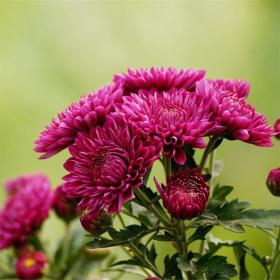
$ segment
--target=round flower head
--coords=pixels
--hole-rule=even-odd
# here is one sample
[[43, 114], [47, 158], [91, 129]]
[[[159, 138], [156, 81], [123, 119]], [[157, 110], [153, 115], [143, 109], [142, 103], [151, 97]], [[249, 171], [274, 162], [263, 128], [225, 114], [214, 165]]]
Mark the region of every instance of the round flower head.
[[90, 215], [86, 214], [80, 217], [81, 224], [85, 230], [92, 234], [96, 236], [103, 234], [105, 231], [106, 233], [106, 226], [108, 226], [112, 225], [112, 220], [110, 216], [104, 211], [102, 211], [99, 215], [93, 218], [92, 215]]
[[41, 179], [41, 177], [36, 174], [34, 176], [34, 174], [32, 175], [28, 175], [20, 176], [14, 179], [15, 178], [6, 181], [5, 184], [5, 188], [8, 193], [8, 194], [12, 195], [16, 193], [17, 191], [22, 189], [29, 185], [30, 185], [31, 180], [34, 184], [37, 180], [39, 184], [39, 182]]
[[178, 219], [191, 219], [201, 214], [204, 210], [206, 206], [209, 195], [209, 186], [205, 182], [204, 176], [201, 174], [200, 170], [196, 168], [197, 169], [188, 169], [184, 171], [180, 171], [175, 174], [167, 179], [167, 186], [161, 185], [155, 180], [157, 188], [160, 193], [165, 207], [172, 216]]
[[241, 98], [245, 97], [245, 99], [248, 95], [250, 90], [250, 85], [247, 81], [243, 80], [207, 80], [214, 85], [216, 89], [225, 91], [230, 92], [235, 94], [239, 97]]
[[[39, 229], [44, 220], [47, 218], [52, 202], [52, 192], [50, 188], [50, 182], [46, 176], [37, 174], [39, 175], [26, 176], [26, 185], [22, 188], [18, 188], [14, 194], [8, 198], [4, 206], [0, 211], [0, 249], [2, 249], [12, 245], [17, 246], [22, 245], [33, 232]], [[17, 184], [17, 178], [13, 184]], [[20, 182], [22, 177], [19, 177]]]
[[58, 119], [53, 119], [50, 125], [46, 126], [46, 130], [41, 133], [39, 139], [35, 143], [35, 152], [44, 153], [40, 158], [42, 159], [50, 157], [66, 148], [72, 144], [73, 144], [78, 133], [82, 131], [89, 131], [90, 128], [98, 125], [102, 125], [106, 119], [106, 116], [113, 111], [113, 105], [121, 100], [122, 94], [120, 89], [115, 85], [108, 85], [92, 93], [81, 98], [79, 102], [74, 103], [63, 112], [58, 115]]
[[133, 198], [133, 190], [141, 185], [144, 175], [158, 157], [161, 147], [160, 143], [136, 134], [133, 130], [121, 116], [114, 114], [106, 122], [103, 127], [98, 127], [91, 129], [90, 133], [80, 133], [76, 139], [75, 144], [68, 148], [73, 158], [68, 159], [64, 165], [69, 174], [64, 177], [65, 181], [64, 190], [69, 198], [76, 198], [80, 200], [79, 209], [87, 209], [89, 213], [96, 217], [103, 209], [107, 209], [109, 214], [119, 212], [123, 204], [127, 201]]
[[68, 199], [63, 191], [62, 186], [62, 185], [57, 187], [54, 193], [53, 204], [53, 208], [55, 212], [58, 216], [59, 217], [67, 222], [68, 222], [77, 217], [79, 213], [80, 212], [76, 209], [77, 203], [75, 200]]
[[267, 180], [267, 186], [271, 193], [275, 196], [280, 196], [280, 167], [278, 168], [272, 169], [269, 173]]
[[176, 162], [181, 165], [185, 163], [186, 159], [184, 151], [184, 145], [188, 144], [196, 148], [204, 148], [205, 144], [202, 137], [221, 130], [214, 121], [209, 120], [217, 108], [217, 104], [213, 94], [214, 89], [205, 80], [201, 80], [197, 84], [195, 92], [191, 93], [183, 89], [178, 90], [174, 89], [167, 92], [158, 93], [157, 91], [150, 91], [148, 95], [145, 91], [141, 91], [137, 94], [132, 94], [123, 98], [123, 104], [118, 106], [117, 110], [123, 113], [135, 127], [147, 134], [155, 134], [162, 139], [163, 147], [163, 153], [169, 158], [173, 157]]
[[151, 67], [153, 68], [145, 69], [141, 68], [135, 71], [131, 69], [128, 69], [128, 73], [124, 74], [118, 74], [114, 76], [114, 82], [117, 84], [121, 84], [124, 91], [124, 95], [128, 95], [131, 93], [138, 93], [139, 90], [144, 90], [148, 91], [152, 89], [156, 90], [159, 92], [163, 91], [167, 91], [173, 88], [180, 89], [185, 89], [189, 91], [194, 90], [196, 82], [203, 78], [205, 75], [205, 71], [203, 70], [187, 69], [185, 68], [178, 71], [174, 68], [159, 68]]
[[276, 134], [275, 135], [276, 138], [280, 140], [280, 118], [277, 120], [276, 121], [274, 125], [274, 130]]
[[17, 259], [16, 266], [16, 274], [19, 279], [31, 280], [32, 279], [37, 279], [43, 276], [44, 272], [45, 265], [47, 264], [47, 260], [45, 255], [44, 253], [40, 251], [35, 251], [37, 252], [27, 252], [23, 254]]
[[245, 97], [240, 97], [236, 92], [232, 92], [225, 90], [219, 89], [216, 94], [219, 105], [215, 118], [217, 123], [218, 124], [224, 127], [223, 137], [224, 136], [229, 139], [234, 140], [236, 139], [259, 146], [267, 147], [272, 145], [271, 138], [273, 131], [267, 122], [266, 118], [261, 114], [255, 111], [255, 108], [251, 105], [247, 103]]

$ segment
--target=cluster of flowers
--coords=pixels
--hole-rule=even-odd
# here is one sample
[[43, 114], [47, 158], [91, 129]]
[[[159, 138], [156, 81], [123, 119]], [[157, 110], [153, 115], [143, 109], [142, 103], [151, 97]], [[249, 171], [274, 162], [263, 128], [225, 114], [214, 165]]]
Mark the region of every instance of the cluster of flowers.
[[[176, 173], [167, 178], [166, 186], [155, 180], [156, 186], [162, 198], [163, 204], [172, 216], [178, 219], [190, 219], [200, 214], [205, 208], [209, 195], [209, 189], [202, 167], [184, 168], [189, 159], [185, 148], [206, 148], [204, 137], [209, 137], [208, 148], [211, 141], [214, 146], [222, 139], [237, 140], [263, 147], [272, 146], [271, 137], [280, 138], [280, 119], [275, 123], [274, 128], [269, 126], [264, 116], [255, 111], [254, 107], [248, 103], [249, 85], [245, 80], [210, 80], [205, 78], [205, 71], [189, 69], [177, 70], [173, 68], [152, 68], [150, 69], [129, 70], [128, 73], [115, 75], [111, 83], [85, 96], [69, 107], [48, 125], [36, 142], [35, 150], [43, 154], [41, 158], [48, 158], [67, 148], [72, 156], [63, 164], [68, 173], [64, 178], [64, 183], [52, 191], [47, 177], [40, 174], [19, 177], [5, 183], [8, 198], [0, 212], [0, 250], [12, 246], [17, 254], [16, 273], [20, 279], [36, 279], [42, 276], [48, 261], [46, 256], [34, 243], [38, 231], [48, 216], [50, 209], [54, 209], [57, 215], [67, 223], [81, 214], [81, 224], [88, 232], [100, 234], [104, 231], [101, 225], [111, 225], [111, 220], [109, 216], [120, 211], [124, 203], [134, 198], [134, 190], [140, 187], [145, 177], [157, 159], [172, 162], [181, 167]], [[271, 171], [267, 179], [267, 185], [273, 195], [280, 196], [280, 167]]]
[[[48, 158], [68, 147], [71, 157], [63, 164], [68, 173], [64, 178], [63, 190], [69, 199], [75, 199], [78, 203], [78, 209], [87, 211], [81, 219], [88, 220], [98, 217], [104, 209], [109, 215], [120, 211], [124, 203], [133, 198], [135, 189], [141, 186], [144, 176], [158, 158], [171, 159], [182, 167], [188, 159], [184, 149], [188, 146], [194, 148], [204, 148], [206, 144], [203, 138], [207, 136], [217, 139], [225, 138], [231, 140], [237, 140], [263, 147], [272, 146], [271, 136], [276, 135], [275, 130], [269, 126], [265, 117], [256, 111], [254, 107], [248, 103], [249, 84], [242, 80], [213, 80], [205, 78], [205, 71], [190, 69], [177, 70], [173, 68], [151, 68], [134, 71], [129, 68], [128, 73], [115, 75], [111, 83], [85, 96], [58, 115], [40, 136], [36, 143], [35, 151], [43, 154], [40, 158]], [[209, 189], [199, 168], [186, 171], [181, 171], [168, 179], [166, 187], [157, 183], [165, 206], [173, 216], [181, 219], [194, 217], [202, 211], [208, 199]]]
[[73, 202], [68, 200], [63, 193], [61, 187], [58, 187], [54, 193], [51, 189], [49, 180], [45, 175], [39, 174], [33, 174], [31, 175], [21, 176], [6, 182], [5, 187], [8, 197], [2, 209], [0, 209], [0, 250], [4, 249], [8, 247], [13, 247], [17, 256], [16, 269], [16, 274], [19, 279], [37, 279], [43, 275], [47, 260], [46, 254], [34, 246], [34, 242], [38, 238], [37, 233], [48, 216], [51, 208], [55, 210], [56, 214], [66, 222], [77, 217], [78, 213]]

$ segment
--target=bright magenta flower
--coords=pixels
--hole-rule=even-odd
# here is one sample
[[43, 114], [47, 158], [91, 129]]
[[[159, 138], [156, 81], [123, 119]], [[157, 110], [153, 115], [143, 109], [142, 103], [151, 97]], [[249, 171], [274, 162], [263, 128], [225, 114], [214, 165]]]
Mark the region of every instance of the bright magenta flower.
[[274, 125], [274, 130], [276, 134], [275, 137], [280, 140], [280, 118], [277, 120], [276, 121]]
[[219, 90], [225, 91], [236, 94], [237, 96], [242, 98], [245, 97], [245, 99], [248, 95], [250, 90], [250, 85], [247, 81], [243, 80], [225, 80], [219, 79], [221, 80], [209, 80], [209, 82], [213, 83], [214, 86]]
[[124, 74], [118, 74], [114, 76], [114, 82], [119, 85], [120, 84], [124, 91], [124, 95], [128, 95], [131, 93], [135, 93], [137, 94], [139, 90], [144, 90], [148, 91], [153, 89], [159, 92], [163, 91], [167, 91], [173, 88], [178, 89], [185, 89], [189, 91], [193, 91], [195, 87], [196, 82], [202, 79], [205, 75], [205, 71], [203, 70], [188, 69], [184, 68], [178, 71], [174, 68], [161, 68], [151, 67], [153, 68], [145, 69], [141, 68], [137, 70], [128, 69], [128, 73]]
[[12, 245], [17, 246], [23, 244], [26, 240], [34, 231], [39, 229], [44, 220], [48, 217], [49, 210], [51, 207], [53, 195], [50, 186], [50, 182], [46, 176], [37, 174], [39, 175], [26, 176], [24, 181], [27, 184], [21, 187], [17, 184], [22, 181], [22, 177], [19, 177], [19, 181], [15, 178], [14, 182], [10, 181], [10, 183], [18, 186], [15, 192], [7, 200], [4, 206], [0, 211], [0, 249], [2, 249]]
[[[40, 184], [42, 178], [36, 174], [35, 175], [30, 174], [32, 175], [26, 175], [11, 179], [6, 181], [5, 184], [6, 191], [11, 195], [15, 194], [17, 191], [22, 189], [31, 184], [29, 183], [32, 182], [34, 183], [32, 184]], [[34, 182], [38, 181], [37, 182], [37, 183]]]
[[45, 255], [44, 253], [40, 251], [35, 251], [37, 252], [27, 252], [23, 254], [17, 259], [16, 266], [16, 274], [19, 279], [29, 280], [33, 279], [37, 279], [43, 276], [44, 272], [45, 265], [47, 264], [47, 260]]
[[55, 212], [58, 216], [59, 217], [65, 221], [68, 222], [77, 217], [80, 212], [76, 209], [77, 203], [75, 200], [68, 199], [63, 191], [63, 185], [57, 187], [54, 193], [53, 204], [53, 208]]
[[80, 133], [76, 139], [75, 144], [68, 148], [73, 158], [68, 159], [64, 165], [69, 174], [64, 177], [65, 181], [64, 190], [69, 198], [76, 198], [80, 200], [79, 209], [87, 209], [90, 214], [97, 216], [103, 209], [107, 210], [109, 214], [119, 212], [123, 204], [127, 201], [133, 198], [133, 190], [139, 187], [143, 181], [143, 177], [147, 171], [158, 157], [161, 147], [160, 143], [136, 134], [134, 130], [128, 124], [128, 122], [116, 114], [107, 119], [103, 127], [97, 127], [91, 130], [89, 134], [85, 133]]
[[219, 109], [217, 110], [216, 119], [216, 123], [224, 127], [223, 137], [224, 136], [232, 140], [236, 139], [259, 146], [267, 147], [272, 145], [271, 136], [274, 134], [272, 129], [267, 122], [266, 118], [261, 114], [255, 111], [255, 107], [247, 103], [245, 97], [240, 97], [236, 92], [232, 92], [224, 90], [217, 90], [217, 98], [219, 105]]
[[272, 169], [269, 173], [266, 183], [268, 188], [273, 195], [276, 196], [280, 196], [280, 167], [278, 168]]
[[36, 144], [35, 151], [40, 153], [44, 153], [40, 158], [42, 159], [50, 157], [66, 148], [72, 144], [73, 144], [78, 133], [82, 131], [89, 131], [90, 128], [104, 123], [108, 114], [109, 114], [114, 110], [113, 105], [121, 100], [122, 94], [121, 90], [115, 85], [108, 85], [92, 93], [81, 98], [79, 102], [73, 104], [63, 112], [58, 115], [58, 120], [54, 119], [51, 124], [46, 127], [46, 130], [41, 133], [39, 139], [34, 143]]
[[199, 169], [186, 169], [188, 170], [178, 172], [174, 175], [168, 178], [167, 179], [167, 186], [161, 185], [155, 180], [157, 188], [160, 193], [165, 207], [172, 216], [178, 219], [191, 219], [201, 214], [204, 210], [206, 206], [208, 200], [209, 194], [209, 187], [206, 183], [204, 177]]
[[142, 133], [149, 134], [155, 134], [161, 138], [163, 143], [163, 152], [168, 158], [173, 157], [178, 164], [184, 164], [186, 160], [184, 149], [184, 145], [188, 144], [196, 148], [204, 148], [205, 144], [202, 138], [207, 135], [221, 131], [221, 127], [217, 126], [215, 121], [211, 121], [211, 118], [218, 107], [215, 97], [215, 92], [214, 87], [204, 80], [197, 82], [195, 92], [190, 93], [183, 89], [178, 90], [174, 89], [164, 92], [159, 93], [152, 90], [147, 93], [146, 91], [141, 91], [137, 94], [132, 94], [123, 98], [123, 104], [119, 106], [118, 111], [124, 114], [136, 128], [142, 130]]

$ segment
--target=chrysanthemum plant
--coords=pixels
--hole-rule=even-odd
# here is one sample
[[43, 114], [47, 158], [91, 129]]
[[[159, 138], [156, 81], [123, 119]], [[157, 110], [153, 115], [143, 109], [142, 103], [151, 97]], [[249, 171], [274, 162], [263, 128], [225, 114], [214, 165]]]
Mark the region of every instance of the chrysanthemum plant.
[[[249, 85], [245, 80], [210, 80], [205, 78], [205, 71], [189, 69], [178, 70], [171, 68], [152, 68], [150, 69], [130, 70], [125, 74], [115, 75], [112, 82], [104, 87], [83, 97], [57, 116], [40, 136], [36, 143], [35, 151], [43, 153], [42, 158], [47, 158], [67, 148], [71, 156], [65, 163], [64, 167], [68, 173], [63, 178], [64, 184], [56, 190], [55, 208], [58, 215], [67, 222], [79, 214], [81, 225], [90, 235], [91, 241], [83, 245], [89, 249], [121, 247], [127, 255], [127, 259], [116, 260], [107, 270], [123, 272], [130, 276], [119, 276], [119, 279], [134, 279], [131, 273], [142, 275], [142, 279], [229, 279], [237, 275], [242, 279], [249, 279], [249, 272], [246, 266], [248, 254], [263, 267], [267, 280], [272, 279], [280, 252], [280, 209], [251, 209], [250, 203], [228, 198], [230, 193], [234, 194], [234, 188], [218, 181], [219, 161], [215, 161], [215, 153], [224, 142], [236, 140], [262, 147], [272, 147], [271, 137], [279, 135], [279, 131], [270, 127], [265, 117], [259, 113], [248, 103]], [[269, 235], [272, 241], [273, 251], [270, 256], [262, 256], [244, 240], [226, 240], [211, 233], [215, 227], [221, 227], [231, 232], [234, 239], [234, 232], [240, 233], [245, 232], [247, 226], [263, 231]], [[279, 196], [280, 184], [279, 173], [275, 172], [266, 181], [273, 195]], [[231, 247], [237, 260], [232, 264], [218, 251], [224, 247]], [[163, 247], [169, 242], [173, 247], [173, 251], [163, 256], [163, 261], [159, 260], [157, 250], [161, 242]], [[155, 162], [161, 163], [164, 174], [157, 174], [152, 178], [148, 177], [160, 168], [153, 169]], [[71, 211], [61, 201], [60, 196], [72, 205]]]

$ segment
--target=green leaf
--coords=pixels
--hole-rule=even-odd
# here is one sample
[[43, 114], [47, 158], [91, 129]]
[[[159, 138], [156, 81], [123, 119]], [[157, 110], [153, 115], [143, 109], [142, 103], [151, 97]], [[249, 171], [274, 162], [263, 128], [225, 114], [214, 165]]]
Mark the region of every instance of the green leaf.
[[151, 227], [155, 224], [153, 223], [152, 223], [149, 217], [149, 215], [141, 214], [139, 214], [138, 217], [140, 222], [144, 225], [148, 227]]
[[187, 272], [191, 272], [193, 274], [197, 273], [197, 267], [194, 261], [192, 260], [188, 260], [188, 258], [184, 257], [178, 257], [177, 260], [178, 264], [178, 268], [183, 271]]
[[225, 201], [225, 198], [232, 192], [234, 188], [231, 186], [221, 186], [217, 185], [214, 189], [212, 194], [211, 201], [217, 201], [221, 202]]
[[267, 269], [267, 263], [266, 258], [261, 256], [252, 248], [247, 247], [244, 243], [244, 241], [235, 241], [229, 240], [223, 241], [210, 235], [208, 235], [208, 241], [209, 249], [207, 252], [208, 255], [212, 255], [216, 253], [220, 248], [224, 246], [233, 248], [239, 265], [239, 274], [240, 280], [244, 280], [249, 279], [249, 275], [246, 267], [245, 260], [246, 254], [250, 255], [264, 267], [264, 269]]
[[138, 266], [142, 266], [146, 267], [144, 262], [140, 259], [137, 257], [132, 257], [131, 259], [125, 260], [120, 261], [112, 264], [111, 267], [121, 265], [127, 265]]
[[179, 256], [178, 252], [170, 257], [169, 255], [166, 256], [164, 260], [164, 266], [165, 270], [163, 275], [162, 280], [166, 280], [175, 279], [173, 278], [174, 276], [176, 280], [183, 280], [180, 269], [178, 268], [178, 264], [177, 259]]
[[119, 231], [118, 232], [115, 228], [111, 227], [108, 228], [108, 232], [111, 238], [115, 240], [124, 241], [126, 241], [126, 243], [131, 242], [137, 239], [139, 239], [149, 233], [152, 230], [149, 230], [146, 226], [142, 225], [131, 225], [129, 226], [128, 226], [124, 229], [122, 229]]
[[105, 248], [117, 246], [126, 244], [127, 242], [128, 241], [120, 240], [110, 240], [102, 238], [97, 238], [87, 243], [86, 246], [93, 249], [100, 248]]
[[197, 280], [207, 279], [208, 280], [225, 279], [229, 279], [237, 274], [236, 270], [234, 269], [234, 265], [227, 263], [226, 257], [217, 255], [213, 257], [211, 253], [208, 253], [203, 256], [200, 256], [192, 254], [188, 254], [188, 257], [181, 257], [177, 258], [178, 263], [178, 267], [183, 271], [190, 272], [195, 276]]
[[259, 228], [271, 230], [274, 227], [280, 227], [280, 210], [276, 209], [269, 210], [259, 209], [251, 209], [243, 212], [241, 216], [240, 223], [241, 224], [253, 227], [257, 227]]
[[155, 264], [155, 262], [157, 255], [154, 244], [153, 243], [150, 249], [146, 249], [146, 255], [149, 261], [153, 264]]
[[188, 238], [188, 244], [190, 244], [195, 241], [198, 240], [205, 240], [205, 237], [208, 232], [212, 229], [212, 226], [210, 225], [208, 226], [204, 226], [206, 227], [202, 226], [198, 227], [194, 233]]
[[228, 259], [226, 257], [217, 255], [213, 256], [207, 254], [203, 256], [196, 263], [197, 271], [206, 275], [206, 279], [212, 280], [221, 279], [229, 279], [237, 274], [236, 269], [235, 271], [234, 265], [227, 263], [226, 259]]
[[85, 246], [92, 248], [104, 248], [122, 245], [132, 242], [141, 238], [153, 231], [152, 229], [148, 229], [146, 226], [142, 225], [131, 225], [124, 229], [118, 231], [112, 227], [108, 227], [108, 232], [112, 240], [107, 239], [103, 238], [96, 238], [92, 241], [86, 244], [88, 245]]
[[226, 229], [235, 232], [245, 232], [243, 226], [257, 227], [263, 230], [271, 230], [275, 227], [280, 227], [280, 210], [276, 209], [269, 210], [259, 209], [246, 209], [251, 205], [247, 202], [243, 202], [236, 199], [229, 201], [226, 200], [226, 198], [233, 188], [229, 186], [221, 186], [217, 185], [213, 192], [213, 194], [208, 204], [205, 212], [192, 223], [187, 227], [214, 226], [222, 226]]
[[165, 232], [164, 234], [160, 234], [153, 237], [154, 240], [166, 242], [173, 241], [175, 241], [179, 239], [175, 236], [170, 234], [171, 233]]

